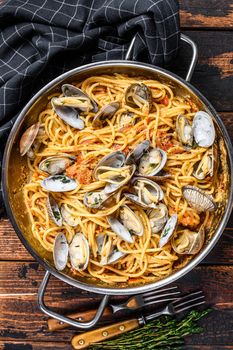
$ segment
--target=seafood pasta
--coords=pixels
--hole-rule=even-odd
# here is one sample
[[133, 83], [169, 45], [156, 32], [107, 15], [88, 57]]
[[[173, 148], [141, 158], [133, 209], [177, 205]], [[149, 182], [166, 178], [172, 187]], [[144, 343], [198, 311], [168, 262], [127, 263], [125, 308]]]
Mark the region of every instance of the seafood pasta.
[[175, 90], [170, 86], [161, 82], [140, 77], [129, 77], [125, 75], [115, 74], [90, 77], [80, 83], [64, 84], [59, 92], [49, 97], [47, 108], [38, 115], [38, 122], [25, 131], [20, 141], [20, 153], [27, 156], [30, 178], [23, 188], [24, 196], [31, 223], [32, 233], [45, 250], [52, 253], [55, 266], [58, 270], [66, 269], [79, 278], [83, 277], [110, 284], [121, 283], [127, 284], [152, 282], [166, 277], [185, 264], [200, 251], [203, 245], [213, 232], [212, 227], [216, 211], [225, 206], [228, 178], [226, 155], [223, 140], [217, 135], [211, 116], [204, 111], [200, 111], [190, 97], [177, 95]]

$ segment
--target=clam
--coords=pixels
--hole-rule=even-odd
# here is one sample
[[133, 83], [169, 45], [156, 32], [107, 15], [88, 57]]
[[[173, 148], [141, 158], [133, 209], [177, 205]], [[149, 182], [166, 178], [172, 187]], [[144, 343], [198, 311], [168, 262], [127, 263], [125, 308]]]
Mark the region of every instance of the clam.
[[56, 237], [54, 242], [53, 253], [53, 258], [56, 269], [60, 271], [64, 270], [64, 269], [66, 266], [68, 259], [69, 248], [68, 243], [66, 237], [63, 233], [59, 233]]
[[69, 249], [69, 253], [70, 261], [72, 266], [75, 270], [82, 271], [86, 269], [88, 265], [90, 256], [90, 253], [88, 241], [82, 233], [76, 233], [73, 238], [70, 244]]
[[102, 191], [88, 192], [86, 193], [84, 197], [83, 202], [87, 207], [95, 209], [99, 209], [103, 207], [111, 197], [110, 195], [103, 192], [103, 189]]
[[164, 198], [164, 194], [161, 188], [158, 184], [151, 180], [146, 178], [134, 178], [132, 182], [134, 191], [136, 193], [124, 193], [124, 194], [129, 200], [146, 209], [151, 208], [155, 208], [159, 201], [160, 201]]
[[168, 211], [167, 207], [163, 203], [159, 203], [154, 209], [148, 211], [148, 217], [150, 222], [152, 234], [154, 234], [160, 232], [163, 228], [168, 218]]
[[138, 144], [134, 150], [128, 154], [126, 159], [125, 164], [136, 164], [147, 150], [148, 150], [150, 146], [150, 141], [148, 140], [146, 140], [139, 144]]
[[127, 228], [116, 218], [112, 216], [108, 216], [107, 219], [108, 222], [113, 232], [123, 240], [129, 243], [133, 243], [134, 241], [131, 235], [131, 234]]
[[181, 143], [188, 148], [191, 148], [193, 143], [193, 132], [191, 124], [189, 122], [185, 116], [181, 115], [180, 114], [177, 118], [176, 123], [176, 130], [178, 138]]
[[66, 205], [63, 204], [61, 207], [61, 214], [63, 221], [67, 224], [72, 227], [76, 227], [79, 223], [79, 218], [75, 216], [68, 210]]
[[96, 172], [96, 176], [97, 180], [102, 181], [107, 183], [107, 184], [104, 189], [105, 194], [110, 194], [116, 191], [121, 187], [128, 183], [131, 178], [136, 170], [136, 166], [134, 165], [128, 165], [120, 168], [114, 168], [110, 167], [102, 166], [99, 167]]
[[64, 155], [58, 156], [52, 156], [45, 159], [40, 162], [39, 167], [40, 170], [46, 172], [51, 175], [56, 175], [64, 172], [66, 168], [73, 164], [76, 159], [77, 158], [69, 155], [62, 154]]
[[100, 265], [104, 266], [107, 265], [113, 264], [120, 260], [120, 259], [126, 255], [125, 253], [119, 251], [113, 246], [112, 239], [111, 237], [105, 234], [102, 234], [96, 237], [97, 242], [98, 252], [101, 258], [100, 261]]
[[202, 190], [194, 186], [184, 186], [182, 189], [183, 196], [191, 207], [195, 209], [199, 212], [210, 211], [214, 211], [217, 207], [212, 196], [207, 194]]
[[71, 107], [73, 107], [79, 109], [79, 110], [87, 113], [91, 111], [96, 113], [98, 111], [98, 107], [95, 101], [92, 99], [84, 92], [80, 89], [70, 84], [64, 84], [62, 85], [62, 89], [63, 95], [66, 97], [60, 98], [64, 105]]
[[205, 231], [203, 226], [202, 225], [198, 232], [193, 232], [188, 229], [177, 231], [174, 237], [172, 237], [171, 243], [173, 248], [175, 252], [182, 255], [185, 254], [193, 255], [198, 253], [201, 249], [204, 243], [205, 239]]
[[119, 168], [124, 165], [125, 159], [125, 155], [123, 152], [117, 151], [118, 152], [113, 152], [109, 154], [102, 158], [95, 168], [94, 171], [94, 176], [97, 180], [98, 178], [98, 168], [102, 166], [117, 168]]
[[38, 134], [40, 126], [40, 123], [38, 122], [34, 124], [27, 129], [26, 130], [21, 137], [19, 145], [20, 151], [20, 155], [23, 156], [28, 152], [30, 151], [30, 149]]
[[52, 175], [52, 176], [45, 178], [41, 183], [41, 185], [45, 190], [53, 192], [64, 192], [71, 191], [77, 188], [77, 184], [75, 180], [68, 177], [69, 176], [63, 175]]
[[178, 218], [176, 214], [173, 214], [168, 220], [161, 234], [159, 243], [159, 247], [161, 248], [169, 241], [173, 234], [175, 230], [177, 223], [177, 218]]
[[207, 148], [213, 145], [213, 144], [215, 140], [215, 128], [212, 119], [210, 115], [203, 111], [200, 111], [195, 114], [192, 125], [193, 133], [195, 141], [198, 146]]
[[130, 126], [128, 125], [133, 125], [135, 124], [134, 113], [130, 112], [128, 113], [123, 113], [120, 118], [119, 121], [119, 126], [121, 127]]
[[114, 249], [108, 258], [107, 263], [109, 265], [117, 263], [121, 258], [123, 258], [126, 254], [116, 249]]
[[58, 116], [67, 124], [76, 129], [80, 129], [79, 130], [83, 129], [85, 125], [84, 121], [80, 118], [77, 110], [71, 107], [66, 106], [64, 105], [60, 105], [59, 98], [54, 97], [54, 98], [51, 99], [51, 103], [53, 108]]
[[206, 178], [208, 176], [212, 177], [214, 173], [214, 171], [217, 167], [217, 147], [215, 143], [210, 149], [208, 149], [200, 161], [197, 162], [194, 167], [193, 176], [197, 178], [198, 180], [202, 180]]
[[60, 210], [58, 205], [53, 196], [49, 193], [47, 200], [47, 207], [48, 213], [52, 221], [58, 226], [62, 226], [62, 218]]
[[153, 148], [146, 152], [141, 158], [139, 162], [138, 169], [138, 173], [143, 176], [144, 175], [148, 175], [152, 176], [158, 174], [164, 167], [166, 163], [167, 159], [167, 155], [165, 151], [161, 149], [157, 148]]
[[106, 119], [111, 119], [116, 112], [119, 108], [120, 104], [117, 102], [113, 102], [109, 104], [100, 109], [95, 116], [92, 123], [93, 128], [100, 128], [104, 126]]
[[125, 101], [128, 106], [135, 108], [140, 108], [144, 105], [148, 105], [149, 109], [151, 108], [152, 104], [152, 95], [151, 91], [145, 84], [141, 83], [134, 83], [128, 87], [125, 93]]

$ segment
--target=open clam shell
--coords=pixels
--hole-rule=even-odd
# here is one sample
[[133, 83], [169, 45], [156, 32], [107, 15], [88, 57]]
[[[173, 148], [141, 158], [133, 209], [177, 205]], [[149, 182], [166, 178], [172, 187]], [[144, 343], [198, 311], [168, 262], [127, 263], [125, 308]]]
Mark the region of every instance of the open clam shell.
[[144, 104], [148, 105], [149, 110], [150, 109], [152, 105], [152, 95], [151, 91], [145, 84], [141, 83], [134, 83], [129, 86], [126, 90], [125, 95], [125, 101], [128, 106], [135, 108], [141, 108]]
[[213, 211], [217, 209], [216, 203], [214, 201], [213, 197], [205, 193], [205, 192], [198, 188], [194, 186], [184, 186], [182, 189], [183, 196], [191, 207], [195, 209], [199, 212], [208, 211]]
[[159, 203], [155, 208], [148, 211], [148, 217], [150, 222], [152, 234], [159, 233], [163, 228], [167, 221], [168, 217], [168, 210], [166, 205], [162, 203]]
[[67, 208], [66, 205], [63, 204], [61, 207], [61, 214], [62, 218], [66, 224], [67, 224], [72, 227], [76, 227], [79, 223], [79, 218], [73, 215], [72, 214]]
[[39, 167], [40, 170], [46, 172], [51, 175], [55, 175], [60, 174], [64, 172], [66, 168], [73, 164], [76, 159], [76, 157], [71, 156], [67, 155], [63, 155], [59, 156], [60, 155], [56, 156], [52, 156], [45, 159], [40, 162]]
[[159, 243], [159, 247], [161, 248], [166, 244], [167, 244], [170, 239], [172, 236], [176, 228], [178, 218], [176, 214], [173, 214], [168, 220], [161, 234]]
[[86, 269], [88, 265], [90, 257], [89, 243], [85, 237], [82, 233], [76, 233], [73, 238], [70, 244], [69, 249], [69, 253], [70, 261], [72, 266], [75, 270], [82, 271]]
[[196, 163], [194, 167], [193, 176], [197, 178], [199, 180], [203, 180], [208, 176], [212, 177], [214, 173], [217, 169], [218, 164], [217, 153], [217, 147], [215, 143], [211, 148], [206, 151], [201, 160]]
[[122, 205], [119, 209], [119, 219], [126, 229], [127, 228], [130, 233], [138, 236], [142, 236], [144, 233], [144, 228], [141, 220], [138, 216], [130, 207], [126, 205]]
[[115, 168], [119, 168], [122, 167], [125, 161], [125, 155], [123, 152], [117, 151], [118, 152], [113, 152], [109, 154], [102, 158], [95, 168], [94, 171], [94, 176], [98, 181], [98, 169], [103, 166]]
[[141, 158], [139, 162], [138, 169], [138, 173], [142, 176], [146, 175], [148, 176], [152, 176], [158, 174], [164, 167], [166, 163], [167, 159], [167, 154], [164, 150], [157, 148], [152, 148], [144, 154]]
[[120, 118], [119, 121], [119, 126], [122, 128], [126, 126], [133, 125], [135, 124], [134, 113], [130, 112], [126, 113], [123, 113]]
[[180, 114], [177, 118], [176, 123], [176, 130], [179, 141], [187, 148], [192, 148], [193, 140], [193, 130], [191, 125], [185, 116], [181, 115]]
[[103, 127], [106, 121], [106, 119], [111, 119], [118, 109], [119, 109], [120, 105], [118, 102], [113, 102], [109, 104], [100, 109], [95, 116], [92, 123], [93, 128], [98, 128]]
[[29, 151], [35, 139], [38, 134], [40, 126], [40, 123], [38, 122], [34, 124], [27, 129], [26, 130], [21, 137], [19, 145], [20, 151], [20, 155], [23, 156]]
[[130, 233], [126, 227], [116, 218], [112, 216], [108, 216], [107, 219], [108, 222], [110, 226], [114, 233], [116, 233], [120, 238], [129, 243], [133, 243], [134, 241]]
[[66, 237], [63, 233], [59, 233], [56, 237], [54, 242], [53, 253], [53, 258], [55, 266], [58, 271], [60, 271], [64, 270], [67, 264], [68, 259], [69, 247]]
[[164, 194], [160, 186], [155, 182], [149, 179], [141, 177], [137, 177], [133, 179], [132, 183], [134, 191], [134, 194], [127, 193], [123, 194], [130, 200], [140, 206], [146, 209], [153, 208], [155, 208], [159, 201], [160, 201], [164, 198]]
[[[84, 112], [88, 112], [91, 111], [96, 113], [98, 111], [98, 107], [96, 103], [93, 99], [80, 89], [73, 85], [69, 84], [64, 84], [62, 85], [62, 89], [63, 95], [67, 98], [63, 99], [66, 103], [67, 106], [78, 108], [80, 110]], [[69, 98], [68, 100], [67, 97]]]
[[77, 184], [75, 180], [68, 177], [69, 176], [63, 175], [53, 175], [51, 176], [46, 178], [41, 182], [41, 186], [46, 190], [52, 192], [64, 192], [71, 191], [77, 188]]
[[60, 104], [60, 102], [59, 98], [54, 97], [51, 99], [51, 103], [54, 110], [59, 117], [67, 124], [76, 129], [78, 129], [80, 130], [84, 128], [85, 124], [83, 120], [79, 117], [78, 111], [74, 108], [63, 105]]
[[177, 231], [175, 235], [172, 237], [171, 244], [175, 252], [181, 255], [186, 255], [184, 254], [192, 255], [197, 254], [201, 249], [204, 243], [205, 239], [205, 231], [203, 225], [199, 230], [198, 232], [193, 232], [188, 229], [180, 230], [182, 231]]
[[48, 195], [47, 202], [47, 208], [49, 216], [54, 223], [58, 226], [62, 226], [62, 218], [60, 210], [58, 205], [56, 201], [53, 196], [49, 193]]
[[125, 164], [136, 164], [147, 150], [148, 150], [150, 146], [150, 141], [148, 140], [146, 140], [139, 144], [138, 144], [134, 150], [128, 154], [126, 159]]
[[192, 125], [193, 133], [195, 141], [196, 142], [198, 146], [207, 148], [213, 145], [213, 144], [215, 140], [215, 129], [214, 124], [210, 115], [204, 111], [200, 111], [195, 114]]
[[100, 209], [106, 205], [107, 205], [108, 201], [111, 198], [112, 194], [108, 194], [106, 193], [102, 190], [98, 191], [91, 191], [86, 193], [83, 200], [84, 203], [87, 207], [95, 209]]
[[128, 183], [132, 177], [136, 169], [136, 165], [130, 165], [121, 168], [120, 167], [118, 172], [114, 172], [110, 169], [108, 173], [103, 174], [100, 179], [106, 179], [100, 181], [106, 181], [107, 183], [103, 191], [107, 194], [111, 194], [115, 192], [122, 187]]

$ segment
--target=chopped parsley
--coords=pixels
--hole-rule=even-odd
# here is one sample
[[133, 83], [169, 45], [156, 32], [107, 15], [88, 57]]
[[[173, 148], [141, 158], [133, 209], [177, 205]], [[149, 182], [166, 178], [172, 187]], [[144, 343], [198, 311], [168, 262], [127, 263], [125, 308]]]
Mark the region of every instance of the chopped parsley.
[[57, 211], [53, 211], [53, 214], [56, 220], [59, 220], [60, 218], [60, 213]]
[[59, 180], [61, 180], [62, 183], [69, 183], [70, 181], [70, 179], [64, 175], [58, 175], [60, 176], [55, 176], [57, 177], [53, 178], [54, 181]]
[[164, 237], [166, 237], [169, 232], [169, 231], [171, 227], [170, 226], [166, 229], [165, 230], [163, 236]]

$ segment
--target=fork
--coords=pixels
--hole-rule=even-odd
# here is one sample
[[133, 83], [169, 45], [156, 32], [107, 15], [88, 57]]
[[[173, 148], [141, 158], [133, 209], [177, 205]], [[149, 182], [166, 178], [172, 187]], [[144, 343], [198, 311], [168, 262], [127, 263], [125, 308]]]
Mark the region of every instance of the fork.
[[162, 315], [169, 315], [173, 316], [187, 310], [203, 304], [205, 303], [204, 296], [202, 291], [198, 291], [189, 294], [176, 300], [171, 302], [167, 305], [160, 311], [146, 316], [141, 315], [140, 317], [120, 322], [107, 326], [94, 330], [90, 331], [74, 336], [72, 340], [72, 344], [73, 348], [77, 350], [86, 348], [94, 343], [100, 342], [104, 340], [112, 338], [116, 336], [137, 328], [144, 326], [147, 322], [156, 318]]
[[[149, 292], [143, 294], [139, 294], [131, 297], [125, 302], [121, 304], [116, 305], [111, 303], [108, 308], [107, 306], [104, 311], [103, 316], [108, 316], [121, 310], [135, 310], [149, 305], [176, 300], [179, 296], [180, 292], [177, 286], [173, 286], [168, 288], [160, 289]], [[89, 321], [94, 317], [97, 310], [89, 310], [87, 311], [73, 313], [67, 316], [74, 319], [78, 319], [78, 321]], [[49, 331], [54, 331], [67, 328], [69, 325], [56, 319], [50, 318], [47, 323]]]

